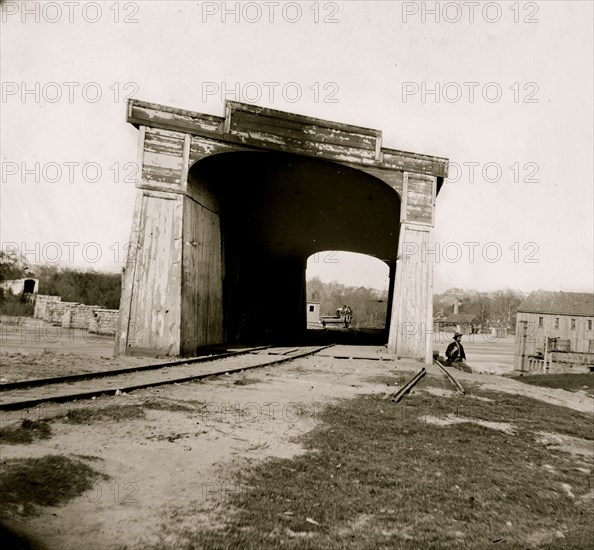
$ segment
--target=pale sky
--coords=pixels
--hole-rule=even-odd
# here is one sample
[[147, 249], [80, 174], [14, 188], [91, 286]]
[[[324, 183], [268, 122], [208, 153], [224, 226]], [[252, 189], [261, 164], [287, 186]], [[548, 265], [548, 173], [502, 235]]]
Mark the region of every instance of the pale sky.
[[[63, 264], [114, 271], [121, 269], [132, 221], [138, 131], [126, 122], [126, 97], [222, 116], [225, 97], [276, 109], [382, 130], [385, 147], [446, 157], [452, 162], [450, 177], [437, 199], [435, 227], [435, 292], [454, 286], [488, 290], [503, 288], [591, 291], [594, 283], [593, 197], [593, 9], [590, 1], [494, 2], [473, 9], [469, 2], [439, 2], [439, 23], [430, 11], [436, 2], [243, 2], [234, 15], [235, 2], [104, 2], [94, 3], [2, 3], [1, 48], [1, 144], [2, 176], [0, 236], [4, 248], [17, 246], [30, 262], [61, 260]], [[307, 274], [351, 284], [385, 288], [385, 269], [375, 261], [337, 256], [343, 264], [311, 263]]]

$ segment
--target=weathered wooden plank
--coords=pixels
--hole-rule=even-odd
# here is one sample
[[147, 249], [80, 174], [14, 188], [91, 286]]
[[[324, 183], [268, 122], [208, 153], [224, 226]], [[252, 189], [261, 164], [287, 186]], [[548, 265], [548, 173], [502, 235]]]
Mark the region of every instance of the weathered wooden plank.
[[[373, 164], [375, 161], [370, 153], [363, 150], [348, 150], [345, 147], [340, 150], [335, 146], [327, 146], [321, 143], [315, 144], [312, 142], [294, 143], [288, 138], [281, 138], [278, 136], [256, 133], [245, 134], [243, 133], [235, 133], [231, 135], [239, 141], [237, 142], [250, 146], [291, 153], [297, 153], [345, 162]], [[358, 152], [363, 151], [363, 155]]]
[[148, 148], [145, 152], [145, 156], [144, 165], [147, 166], [157, 168], [162, 168], [175, 171], [180, 172], [182, 167], [182, 157], [181, 159], [182, 150], [179, 151], [179, 155], [175, 156], [161, 153], [151, 152]]
[[284, 119], [280, 120], [270, 117], [265, 117], [240, 112], [235, 114], [231, 121], [231, 128], [237, 128], [245, 130], [254, 130], [297, 139], [305, 139], [309, 141], [318, 141], [330, 144], [368, 150], [375, 152], [378, 136], [371, 136], [308, 124]]
[[180, 156], [182, 152], [184, 140], [187, 134], [179, 132], [174, 132], [153, 128], [149, 128], [146, 133], [145, 144], [145, 150], [156, 153], [162, 153], [174, 156]]
[[433, 186], [433, 180], [426, 177], [425, 178], [421, 178], [413, 174], [409, 174], [409, 193], [418, 193], [431, 195]]
[[170, 169], [144, 165], [142, 171], [142, 180], [138, 187], [143, 187], [145, 183], [160, 183], [171, 186], [178, 187], [180, 186], [181, 167], [178, 171], [173, 171]]
[[433, 176], [405, 173], [405, 178], [407, 182], [406, 189], [406, 219], [414, 222], [434, 224], [434, 207], [436, 188], [436, 178]]
[[427, 193], [423, 192], [422, 193], [416, 192], [411, 191], [409, 185], [408, 196], [408, 204], [420, 206], [432, 206], [432, 196], [431, 192]]
[[409, 221], [422, 223], [431, 224], [432, 220], [432, 209], [428, 206], [418, 206], [409, 204], [407, 210], [407, 220]]
[[448, 160], [444, 158], [434, 157], [412, 153], [382, 148], [382, 165], [388, 168], [398, 169], [403, 171], [420, 174], [427, 174], [442, 177], [447, 177], [448, 171]]
[[231, 134], [239, 137], [244, 142], [250, 143], [263, 142], [273, 146], [294, 151], [303, 151], [317, 153], [325, 153], [331, 156], [349, 156], [353, 158], [367, 159], [371, 161], [375, 160], [375, 151], [371, 150], [361, 149], [306, 139], [305, 136], [302, 138], [294, 138], [270, 133], [260, 130], [245, 130], [244, 128], [231, 126], [230, 130]]
[[226, 112], [227, 116], [232, 118], [240, 112], [255, 114], [260, 116], [289, 121], [333, 129], [349, 133], [380, 137], [381, 133], [379, 130], [346, 124], [293, 113], [232, 101], [226, 101]]
[[224, 118], [164, 106], [155, 104], [130, 100], [129, 102], [128, 121], [132, 124], [139, 126], [141, 125], [181, 131], [188, 133], [200, 133], [205, 132], [222, 133]]

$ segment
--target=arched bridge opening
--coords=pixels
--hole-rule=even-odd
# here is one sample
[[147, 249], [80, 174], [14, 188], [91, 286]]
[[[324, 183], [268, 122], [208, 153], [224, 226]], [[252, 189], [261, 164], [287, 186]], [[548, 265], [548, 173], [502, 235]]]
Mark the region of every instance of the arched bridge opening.
[[228, 342], [265, 343], [300, 343], [306, 334], [306, 291], [305, 270], [308, 257], [321, 250], [348, 250], [380, 258], [389, 264], [395, 263], [397, 253], [401, 202], [397, 192], [384, 182], [364, 172], [328, 161], [288, 153], [234, 152], [206, 157], [192, 166], [189, 173], [189, 183], [209, 194], [217, 207], [220, 226], [223, 281], [222, 311], [224, 339]]
[[308, 335], [308, 341], [370, 345], [384, 344], [388, 341], [389, 321], [389, 313], [393, 288], [393, 272], [390, 268], [395, 262], [363, 254], [348, 251], [322, 250], [309, 257], [307, 261], [306, 280], [306, 315]]

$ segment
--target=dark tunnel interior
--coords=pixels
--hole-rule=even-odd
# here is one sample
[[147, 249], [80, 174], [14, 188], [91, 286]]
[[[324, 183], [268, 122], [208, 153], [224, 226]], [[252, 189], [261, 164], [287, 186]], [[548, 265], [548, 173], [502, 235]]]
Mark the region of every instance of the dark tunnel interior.
[[219, 208], [223, 249], [223, 301], [224, 329], [227, 342], [262, 343], [293, 343], [302, 340], [306, 331], [305, 292], [305, 273], [307, 258], [318, 251], [341, 250], [371, 255], [393, 265], [397, 255], [400, 212], [400, 199], [396, 191], [384, 182], [364, 172], [328, 161], [291, 154], [263, 152], [232, 152], [207, 157], [193, 165], [190, 172], [190, 182], [213, 197]]

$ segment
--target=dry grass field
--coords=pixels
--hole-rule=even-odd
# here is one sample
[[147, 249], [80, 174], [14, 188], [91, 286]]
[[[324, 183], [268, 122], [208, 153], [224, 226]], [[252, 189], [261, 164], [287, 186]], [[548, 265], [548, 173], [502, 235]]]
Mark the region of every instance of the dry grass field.
[[[429, 548], [588, 548], [592, 538], [593, 399], [582, 389], [545, 388], [498, 376], [454, 372], [468, 390], [466, 397], [455, 394], [439, 370], [433, 367], [408, 397], [396, 405], [385, 398], [421, 367], [416, 362], [357, 359], [379, 353], [381, 349], [342, 346], [335, 354], [354, 359], [334, 359], [331, 351], [288, 363], [195, 382], [157, 387], [120, 396], [4, 413], [0, 427], [2, 449], [0, 510], [6, 547], [59, 549], [288, 548], [302, 549]], [[70, 354], [72, 362], [83, 366], [89, 357]]]

